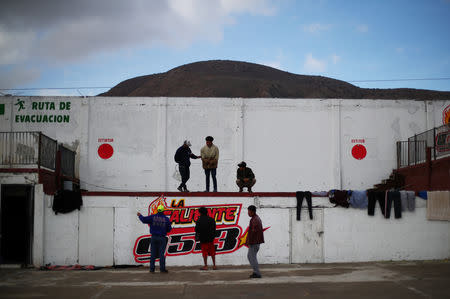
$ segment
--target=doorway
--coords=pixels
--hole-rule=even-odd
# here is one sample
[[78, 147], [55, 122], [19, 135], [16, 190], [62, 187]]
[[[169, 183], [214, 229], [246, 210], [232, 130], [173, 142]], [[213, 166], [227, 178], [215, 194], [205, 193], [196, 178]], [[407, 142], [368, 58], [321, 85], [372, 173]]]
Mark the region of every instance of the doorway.
[[31, 256], [33, 226], [34, 212], [33, 187], [29, 185], [1, 185], [0, 226], [0, 264], [19, 264], [26, 265], [32, 263]]

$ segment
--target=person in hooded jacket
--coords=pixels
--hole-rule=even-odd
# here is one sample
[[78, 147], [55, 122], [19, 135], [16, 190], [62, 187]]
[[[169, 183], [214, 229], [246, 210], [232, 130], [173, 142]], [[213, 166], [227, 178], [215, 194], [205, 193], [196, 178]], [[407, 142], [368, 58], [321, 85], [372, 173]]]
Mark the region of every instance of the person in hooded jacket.
[[162, 204], [157, 207], [157, 213], [149, 216], [144, 216], [138, 212], [137, 215], [142, 223], [148, 224], [150, 225], [151, 243], [150, 270], [151, 273], [154, 273], [155, 269], [155, 264], [156, 256], [159, 255], [160, 271], [162, 273], [169, 273], [165, 266], [165, 253], [167, 242], [167, 238], [166, 240], [167, 233], [171, 231], [172, 227], [169, 219], [164, 213], [165, 208]]

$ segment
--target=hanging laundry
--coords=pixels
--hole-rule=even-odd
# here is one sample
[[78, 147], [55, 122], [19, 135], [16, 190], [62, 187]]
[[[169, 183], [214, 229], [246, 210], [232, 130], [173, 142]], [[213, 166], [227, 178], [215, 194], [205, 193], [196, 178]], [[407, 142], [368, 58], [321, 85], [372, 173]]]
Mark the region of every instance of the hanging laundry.
[[55, 214], [62, 213], [67, 213], [71, 212], [76, 209], [80, 210], [83, 203], [81, 194], [80, 190], [76, 190], [72, 191], [68, 190], [58, 190], [54, 197], [52, 208]]
[[413, 191], [400, 191], [401, 204], [402, 212], [406, 211], [407, 208], [410, 211], [414, 211], [415, 209], [415, 192]]
[[300, 221], [300, 217], [303, 200], [305, 197], [308, 206], [309, 216], [311, 220], [313, 219], [312, 208], [312, 196], [311, 192], [307, 191], [303, 192], [304, 191], [298, 191], [296, 192], [297, 204], [297, 211], [296, 217], [297, 215], [297, 221]]
[[367, 191], [365, 190], [351, 190], [349, 191], [350, 195], [349, 204], [354, 208], [364, 209], [368, 207], [368, 202]]
[[450, 191], [432, 191], [428, 193], [427, 212], [427, 220], [445, 220], [450, 221]]
[[347, 190], [331, 190], [329, 193], [329, 199], [331, 203], [335, 204], [335, 206], [341, 206], [347, 208], [349, 207], [348, 196]]
[[401, 203], [400, 192], [398, 191], [386, 191], [385, 212], [385, 218], [389, 219], [391, 210], [392, 202], [394, 202], [394, 211], [395, 217], [396, 219], [401, 218], [401, 214], [402, 208]]
[[328, 192], [326, 191], [314, 191], [310, 193], [314, 196], [321, 197], [326, 197], [328, 196]]
[[368, 215], [370, 216], [374, 216], [375, 212], [376, 201], [380, 203], [379, 204], [382, 214], [385, 215], [385, 193], [386, 192], [382, 191], [369, 190], [368, 193]]
[[403, 191], [398, 191], [400, 192], [401, 204], [402, 212], [406, 211], [407, 205], [407, 191], [401, 190]]
[[419, 191], [418, 194], [418, 196], [425, 200], [429, 199], [428, 198], [427, 193], [427, 191]]
[[415, 209], [416, 195], [414, 191], [407, 191], [407, 206], [409, 211], [414, 211]]

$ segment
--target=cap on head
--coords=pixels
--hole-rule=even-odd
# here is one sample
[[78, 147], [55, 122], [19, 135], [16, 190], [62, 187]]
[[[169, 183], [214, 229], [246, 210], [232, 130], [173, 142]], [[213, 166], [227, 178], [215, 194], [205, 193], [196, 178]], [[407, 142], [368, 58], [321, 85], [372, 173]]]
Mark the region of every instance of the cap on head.
[[242, 161], [242, 162], [238, 164], [238, 167], [246, 167], [246, 162]]
[[208, 136], [204, 139], [207, 141], [211, 141], [211, 142], [215, 139], [211, 136]]
[[188, 140], [184, 140], [183, 144], [184, 144], [190, 147], [191, 146], [191, 142]]
[[165, 208], [163, 205], [159, 205], [157, 208], [157, 211], [160, 212], [164, 212]]

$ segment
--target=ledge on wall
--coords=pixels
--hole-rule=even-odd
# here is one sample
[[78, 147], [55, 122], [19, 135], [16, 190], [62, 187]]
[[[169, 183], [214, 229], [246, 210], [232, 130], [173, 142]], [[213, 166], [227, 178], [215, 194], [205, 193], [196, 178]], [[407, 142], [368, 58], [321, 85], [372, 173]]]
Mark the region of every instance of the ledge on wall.
[[253, 193], [245, 192], [166, 192], [162, 191], [156, 192], [133, 192], [131, 191], [127, 192], [105, 191], [85, 191], [81, 193], [84, 196], [122, 196], [145, 197], [151, 197], [163, 195], [172, 197], [174, 196], [197, 197], [296, 197], [295, 192], [251, 192]]

